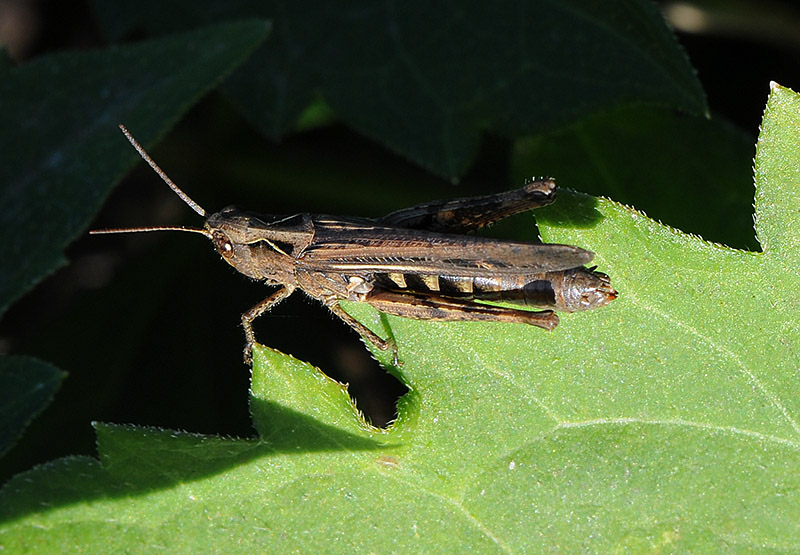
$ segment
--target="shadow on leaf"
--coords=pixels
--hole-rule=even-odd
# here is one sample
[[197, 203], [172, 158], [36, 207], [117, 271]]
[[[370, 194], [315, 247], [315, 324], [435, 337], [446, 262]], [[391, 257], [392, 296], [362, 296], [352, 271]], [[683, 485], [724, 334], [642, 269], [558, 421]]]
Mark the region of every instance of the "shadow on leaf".
[[0, 491], [0, 522], [22, 518], [26, 515], [50, 511], [61, 507], [99, 500], [140, 496], [194, 481], [216, 477], [258, 459], [267, 459], [276, 455], [300, 455], [313, 452], [345, 450], [356, 451], [383, 449], [387, 445], [377, 440], [351, 434], [274, 403], [256, 400], [257, 412], [264, 420], [262, 429], [269, 429], [273, 432], [261, 439], [235, 439], [128, 425], [96, 424], [100, 461], [89, 457], [65, 457], [13, 477]]
[[568, 189], [559, 189], [557, 199], [554, 204], [538, 209], [535, 214], [538, 222], [554, 227], [577, 228], [584, 229], [594, 227], [605, 218], [596, 208], [598, 198]]
[[256, 421], [256, 429], [270, 431], [262, 436], [262, 443], [276, 452], [285, 453], [299, 453], [321, 451], [354, 450], [368, 450], [386, 447], [386, 443], [367, 436], [367, 430], [363, 437], [321, 422], [313, 418], [274, 402], [253, 398], [251, 402], [251, 410]]

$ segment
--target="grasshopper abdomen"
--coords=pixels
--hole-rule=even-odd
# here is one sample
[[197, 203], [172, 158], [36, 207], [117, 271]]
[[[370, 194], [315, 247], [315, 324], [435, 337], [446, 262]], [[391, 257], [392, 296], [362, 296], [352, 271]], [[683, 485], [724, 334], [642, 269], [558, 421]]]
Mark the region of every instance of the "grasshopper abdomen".
[[611, 287], [608, 275], [581, 266], [570, 270], [524, 275], [467, 277], [450, 275], [426, 275], [395, 273], [378, 274], [375, 279], [377, 284], [388, 290], [435, 294], [458, 299], [503, 302], [540, 309], [550, 309], [567, 312], [575, 312], [604, 306], [616, 298], [617, 292]]

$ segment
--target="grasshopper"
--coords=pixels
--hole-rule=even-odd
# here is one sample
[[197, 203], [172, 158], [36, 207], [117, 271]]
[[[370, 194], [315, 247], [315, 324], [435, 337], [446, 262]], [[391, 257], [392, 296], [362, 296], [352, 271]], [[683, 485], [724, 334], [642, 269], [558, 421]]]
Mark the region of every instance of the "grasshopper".
[[[605, 306], [618, 296], [607, 275], [585, 265], [593, 259], [593, 252], [570, 245], [521, 243], [464, 234], [523, 211], [553, 203], [556, 185], [552, 178], [534, 180], [517, 190], [484, 196], [431, 202], [396, 211], [378, 219], [354, 218], [302, 213], [280, 216], [259, 214], [229, 207], [210, 215], [172, 182], [123, 125], [119, 128], [144, 160], [182, 200], [207, 221], [203, 227], [162, 226], [93, 230], [92, 234], [162, 231], [181, 231], [205, 235], [228, 264], [250, 278], [279, 287], [276, 291], [241, 315], [246, 340], [244, 355], [249, 364], [255, 339], [252, 322], [298, 289], [323, 303], [329, 310], [382, 351], [394, 346], [349, 315], [338, 305], [341, 300], [366, 302], [381, 312], [413, 319], [444, 321], [482, 321], [523, 323], [550, 330], [560, 322], [554, 310], [573, 312]], [[544, 309], [536, 311], [486, 304], [480, 301], [501, 302]]]

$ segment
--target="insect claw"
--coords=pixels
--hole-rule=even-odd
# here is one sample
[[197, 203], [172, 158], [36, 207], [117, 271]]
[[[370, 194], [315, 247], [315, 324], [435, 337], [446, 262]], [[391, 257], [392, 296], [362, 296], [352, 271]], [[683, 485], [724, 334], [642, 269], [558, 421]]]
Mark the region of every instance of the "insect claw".
[[398, 368], [402, 367], [404, 363], [398, 359], [398, 351], [394, 348], [393, 355], [393, 366], [397, 368]]
[[391, 350], [392, 354], [392, 365], [398, 368], [403, 366], [403, 362], [399, 360], [398, 354], [398, 350], [397, 345], [393, 337], [390, 337], [385, 340], [385, 346], [384, 350]]
[[247, 341], [243, 352], [243, 356], [244, 364], [248, 366], [252, 366], [252, 351], [253, 343]]

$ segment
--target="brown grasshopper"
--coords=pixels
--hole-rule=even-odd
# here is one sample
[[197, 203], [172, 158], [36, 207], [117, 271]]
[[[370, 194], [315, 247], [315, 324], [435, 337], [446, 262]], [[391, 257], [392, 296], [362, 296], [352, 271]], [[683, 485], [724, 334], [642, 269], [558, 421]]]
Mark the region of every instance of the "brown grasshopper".
[[[521, 243], [463, 234], [520, 212], [553, 203], [556, 183], [551, 179], [534, 180], [517, 190], [485, 196], [431, 202], [393, 212], [379, 219], [353, 218], [301, 213], [283, 216], [257, 214], [229, 207], [210, 215], [173, 183], [123, 126], [119, 127], [139, 154], [181, 199], [206, 220], [203, 229], [165, 226], [95, 230], [93, 234], [162, 231], [186, 231], [207, 236], [223, 259], [242, 274], [280, 288], [241, 316], [246, 338], [245, 359], [248, 363], [255, 338], [252, 322], [298, 289], [326, 305], [332, 312], [382, 351], [392, 345], [345, 312], [338, 304], [342, 300], [366, 302], [384, 313], [415, 319], [443, 321], [485, 321], [523, 323], [550, 330], [560, 322], [553, 310], [573, 312], [604, 306], [617, 297], [607, 275], [584, 266], [594, 258], [592, 252], [570, 245]], [[498, 301], [548, 310], [532, 311], [493, 305], [475, 301]]]

